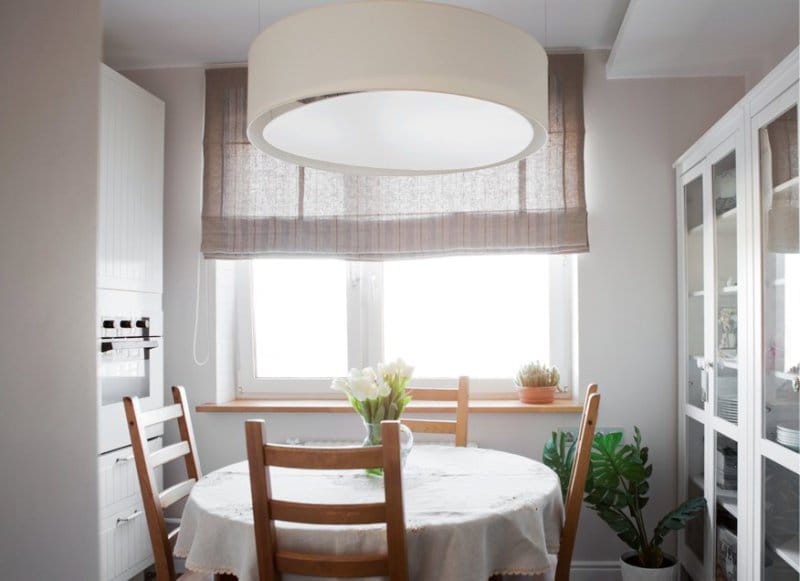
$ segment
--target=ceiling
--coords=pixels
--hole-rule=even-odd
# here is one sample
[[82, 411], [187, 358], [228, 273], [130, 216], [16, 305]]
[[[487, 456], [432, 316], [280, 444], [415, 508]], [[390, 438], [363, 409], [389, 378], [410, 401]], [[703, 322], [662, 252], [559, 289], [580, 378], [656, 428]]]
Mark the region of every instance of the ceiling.
[[[438, 0], [488, 13], [523, 28], [549, 49], [612, 49], [607, 68], [609, 78], [709, 76], [744, 76], [748, 85], [757, 80], [798, 44], [798, 0]], [[289, 14], [335, 0], [103, 0], [104, 36], [104, 61], [115, 69], [125, 69], [246, 63], [248, 47], [259, 31]]]
[[708, 76], [731, 76], [760, 77], [798, 45], [798, 0], [631, 0], [608, 63], [607, 72], [610, 78]]
[[[332, 0], [103, 0], [104, 38], [104, 62], [117, 69], [148, 68], [246, 62], [249, 45], [259, 30], [294, 12], [326, 3]], [[525, 29], [549, 49], [609, 49], [613, 44], [629, 0], [439, 0], [447, 3], [475, 9], [498, 17]]]

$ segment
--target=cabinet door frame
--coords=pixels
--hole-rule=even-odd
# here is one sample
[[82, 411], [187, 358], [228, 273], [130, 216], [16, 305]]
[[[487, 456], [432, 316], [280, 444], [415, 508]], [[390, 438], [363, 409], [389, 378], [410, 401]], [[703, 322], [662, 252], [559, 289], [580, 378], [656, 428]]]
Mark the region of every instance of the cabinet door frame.
[[770, 87], [774, 98], [764, 104], [767, 93], [760, 94], [758, 99], [753, 101], [753, 111], [750, 116], [748, 141], [750, 156], [748, 165], [751, 169], [749, 184], [752, 191], [750, 219], [752, 270], [753, 287], [751, 297], [751, 311], [754, 323], [753, 327], [752, 366], [753, 404], [751, 408], [751, 440], [753, 444], [751, 452], [752, 480], [752, 532], [751, 536], [752, 560], [749, 571], [754, 580], [762, 575], [764, 523], [765, 490], [763, 486], [764, 468], [767, 459], [795, 473], [800, 475], [800, 453], [794, 452], [763, 437], [764, 424], [763, 419], [764, 395], [763, 376], [764, 372], [763, 351], [764, 338], [763, 291], [764, 274], [762, 204], [760, 154], [760, 130], [799, 102], [798, 93], [799, 86], [796, 71], [791, 79], [785, 75], [778, 77]]

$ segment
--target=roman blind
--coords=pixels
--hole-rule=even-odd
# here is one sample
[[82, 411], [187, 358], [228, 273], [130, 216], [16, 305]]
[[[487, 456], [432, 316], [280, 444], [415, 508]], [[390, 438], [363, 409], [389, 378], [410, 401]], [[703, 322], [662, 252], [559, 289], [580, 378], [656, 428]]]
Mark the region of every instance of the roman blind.
[[583, 162], [584, 129], [583, 112], [583, 55], [550, 55], [549, 60], [549, 132], [547, 144], [530, 157], [514, 163], [477, 171], [431, 176], [352, 176], [301, 167], [270, 157], [251, 145], [246, 136], [247, 72], [245, 68], [207, 69], [204, 151], [204, 182], [202, 251], [207, 258], [301, 257], [306, 256], [366, 260], [470, 254], [531, 252], [557, 254], [589, 251], [585, 202]]

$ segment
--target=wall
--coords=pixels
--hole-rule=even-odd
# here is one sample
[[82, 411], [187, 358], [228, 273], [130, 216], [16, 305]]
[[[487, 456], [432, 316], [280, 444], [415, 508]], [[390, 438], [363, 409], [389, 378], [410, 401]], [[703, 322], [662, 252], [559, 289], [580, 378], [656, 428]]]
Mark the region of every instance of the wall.
[[[578, 257], [578, 356], [580, 385], [598, 381], [602, 393], [601, 426], [643, 427], [658, 476], [654, 484], [653, 509], [663, 510], [674, 501], [676, 457], [676, 269], [674, 179], [671, 165], [675, 158], [743, 95], [744, 85], [740, 79], [713, 79], [606, 81], [605, 73], [606, 52], [591, 52], [586, 57], [585, 111], [586, 119], [586, 189], [590, 218], [591, 253]], [[203, 71], [197, 68], [128, 72], [129, 77], [167, 102], [165, 245], [165, 333], [167, 338], [166, 383], [185, 383], [193, 404], [215, 400], [216, 383], [226, 378], [215, 365], [215, 354], [231, 349], [232, 338], [212, 342], [211, 361], [204, 367], [194, 366], [192, 355], [193, 299], [200, 234], [203, 95]], [[539, 458], [543, 443], [553, 429], [578, 423], [575, 415], [505, 416], [480, 414], [470, 417], [470, 438], [485, 446]], [[207, 471], [244, 458], [243, 415], [195, 414], [195, 426], [203, 467]], [[270, 438], [278, 441], [289, 437], [357, 439], [362, 435], [356, 415], [273, 415], [267, 417]], [[603, 569], [612, 568], [623, 548], [602, 522], [585, 510], [575, 559], [585, 568], [585, 579], [601, 579]], [[230, 334], [214, 305], [227, 308], [226, 290], [210, 286], [210, 336]], [[205, 326], [201, 323], [201, 344], [205, 344]], [[207, 275], [213, 282], [214, 266]]]
[[0, 327], [3, 333], [0, 365], [0, 578], [18, 580], [59, 579], [81, 581], [98, 578], [96, 378], [95, 359], [95, 263], [96, 243], [99, 64], [101, 32], [98, 0], [31, 0], [24, 2], [0, 2], [0, 68], [4, 76], [0, 99]]

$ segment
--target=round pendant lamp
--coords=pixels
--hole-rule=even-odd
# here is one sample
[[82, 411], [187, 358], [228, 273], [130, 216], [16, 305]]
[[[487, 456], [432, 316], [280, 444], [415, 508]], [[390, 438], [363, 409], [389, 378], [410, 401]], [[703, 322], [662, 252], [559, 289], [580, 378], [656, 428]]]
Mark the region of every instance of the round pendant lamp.
[[359, 0], [328, 4], [287, 17], [264, 30], [251, 45], [248, 60], [248, 137], [253, 144], [271, 156], [308, 167], [359, 175], [421, 175], [467, 171], [508, 163], [530, 155], [546, 142], [548, 103], [547, 55], [541, 45], [524, 31], [503, 21], [475, 11], [437, 3], [413, 0]]

